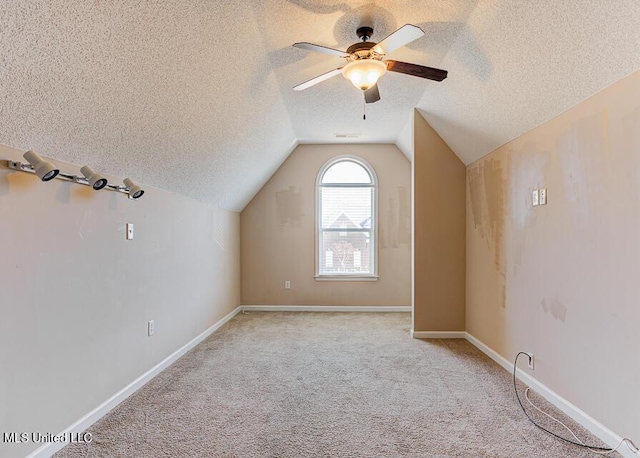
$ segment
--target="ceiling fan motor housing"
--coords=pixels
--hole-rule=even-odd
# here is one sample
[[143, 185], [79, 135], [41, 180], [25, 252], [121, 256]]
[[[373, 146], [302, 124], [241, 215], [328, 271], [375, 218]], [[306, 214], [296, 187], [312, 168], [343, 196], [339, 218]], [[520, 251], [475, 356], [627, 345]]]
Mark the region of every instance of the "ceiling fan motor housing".
[[348, 48], [346, 52], [351, 55], [350, 57], [355, 60], [365, 58], [369, 58], [373, 52], [371, 50], [378, 44], [374, 42], [359, 42], [352, 45]]

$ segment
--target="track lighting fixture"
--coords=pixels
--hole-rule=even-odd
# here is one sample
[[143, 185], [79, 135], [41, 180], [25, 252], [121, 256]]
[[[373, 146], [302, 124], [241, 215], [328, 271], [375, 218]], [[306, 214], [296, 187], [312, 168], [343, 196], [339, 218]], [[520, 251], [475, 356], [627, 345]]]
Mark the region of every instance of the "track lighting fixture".
[[99, 190], [104, 188], [107, 184], [107, 179], [95, 172], [88, 166], [81, 167], [82, 174], [86, 177], [90, 186], [95, 190]]
[[134, 183], [130, 178], [127, 178], [123, 180], [123, 181], [126, 187], [129, 188], [129, 194], [130, 198], [134, 199], [138, 199], [139, 198], [144, 194], [144, 190]]
[[129, 178], [124, 179], [124, 186], [120, 185], [112, 185], [108, 184], [107, 179], [93, 170], [88, 166], [82, 166], [81, 171], [83, 176], [72, 174], [63, 173], [51, 163], [47, 161], [33, 151], [28, 151], [23, 155], [29, 164], [10, 160], [6, 161], [8, 168], [19, 171], [36, 174], [43, 181], [49, 181], [55, 178], [61, 179], [79, 184], [90, 186], [95, 190], [106, 189], [124, 193], [128, 195], [130, 199], [139, 199], [145, 192], [140, 186], [136, 184]]
[[34, 151], [27, 151], [23, 156], [31, 165], [34, 171], [43, 182], [50, 181], [58, 175], [60, 171], [51, 163], [45, 160]]

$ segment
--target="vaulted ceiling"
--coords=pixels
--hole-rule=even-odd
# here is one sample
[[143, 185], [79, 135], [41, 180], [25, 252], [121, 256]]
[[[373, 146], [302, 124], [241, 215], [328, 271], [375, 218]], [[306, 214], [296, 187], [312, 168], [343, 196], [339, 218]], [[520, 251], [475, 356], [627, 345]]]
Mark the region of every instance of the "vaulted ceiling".
[[[486, 0], [411, 0], [376, 2], [341, 0], [167, 0], [163, 1], [3, 0], [0, 10], [0, 142], [78, 165], [86, 165], [111, 176], [130, 176], [139, 182], [240, 211], [299, 143], [381, 142], [397, 144], [410, 158], [412, 151], [410, 120], [416, 107], [465, 163], [469, 163], [640, 68], [640, 1], [540, 0], [534, 2]], [[355, 30], [361, 25], [372, 25], [376, 42], [407, 22], [422, 27], [426, 36], [391, 54], [390, 58], [449, 70], [449, 77], [440, 83], [388, 72], [379, 83], [382, 100], [366, 107], [367, 119], [363, 121], [363, 95], [340, 75], [299, 93], [292, 86], [343, 64], [342, 58], [292, 48], [299, 40], [342, 49], [357, 41]], [[361, 135], [349, 141], [335, 136], [344, 133]]]

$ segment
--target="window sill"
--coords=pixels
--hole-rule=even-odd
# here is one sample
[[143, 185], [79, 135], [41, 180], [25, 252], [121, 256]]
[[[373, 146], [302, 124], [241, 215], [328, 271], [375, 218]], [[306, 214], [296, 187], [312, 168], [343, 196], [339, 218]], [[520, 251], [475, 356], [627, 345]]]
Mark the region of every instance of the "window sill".
[[316, 281], [354, 281], [358, 282], [363, 281], [378, 281], [379, 276], [375, 275], [365, 275], [367, 276], [359, 275], [316, 275], [315, 278]]

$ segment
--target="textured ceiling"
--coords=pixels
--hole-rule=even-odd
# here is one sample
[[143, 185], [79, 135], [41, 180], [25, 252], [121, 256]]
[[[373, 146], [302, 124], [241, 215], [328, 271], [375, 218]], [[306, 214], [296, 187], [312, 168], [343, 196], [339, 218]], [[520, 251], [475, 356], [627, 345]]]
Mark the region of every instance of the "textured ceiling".
[[[283, 161], [296, 143], [337, 143], [336, 133], [361, 133], [356, 142], [395, 142], [410, 157], [412, 109], [417, 107], [451, 147], [467, 164], [640, 68], [640, 1], [612, 0], [467, 1], [411, 0], [380, 2], [324, 0], [207, 1], [61, 0], [2, 0], [0, 12], [0, 142], [80, 165], [87, 164], [108, 175], [133, 177], [136, 181], [240, 211]], [[342, 64], [342, 59], [290, 47], [299, 40], [342, 49], [357, 41], [354, 30], [361, 25], [373, 25], [375, 42], [407, 22], [423, 27], [426, 36], [391, 54], [391, 58], [449, 70], [449, 78], [439, 83], [388, 72], [379, 83], [382, 100], [367, 106], [367, 121], [362, 121], [363, 96], [340, 75], [299, 93], [291, 87]]]

